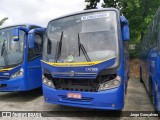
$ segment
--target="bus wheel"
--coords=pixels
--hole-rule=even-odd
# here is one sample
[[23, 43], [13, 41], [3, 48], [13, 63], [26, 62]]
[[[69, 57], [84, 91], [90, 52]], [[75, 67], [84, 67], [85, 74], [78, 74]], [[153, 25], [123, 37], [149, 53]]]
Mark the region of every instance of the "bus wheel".
[[142, 70], [140, 66], [140, 83], [143, 83], [142, 74]]

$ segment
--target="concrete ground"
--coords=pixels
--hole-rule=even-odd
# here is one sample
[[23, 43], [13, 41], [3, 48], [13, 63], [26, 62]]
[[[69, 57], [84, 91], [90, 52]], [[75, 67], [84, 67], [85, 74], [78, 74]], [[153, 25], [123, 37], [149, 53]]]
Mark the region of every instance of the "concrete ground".
[[[90, 111], [92, 112], [87, 112], [87, 114], [94, 114], [92, 113], [96, 111], [95, 110], [91, 110], [79, 108], [75, 108], [57, 105], [49, 104], [44, 102], [41, 89], [36, 89], [38, 90], [33, 90], [28, 92], [24, 92], [4, 93], [0, 92], [0, 111], [68, 111], [72, 112], [73, 111], [77, 111], [72, 113], [72, 116], [75, 112], [75, 114], [79, 113], [80, 115], [81, 111]], [[135, 79], [130, 79], [129, 81], [128, 90], [125, 101], [125, 106], [123, 110], [124, 111], [154, 111], [153, 105], [150, 100], [146, 91], [143, 84], [140, 83], [139, 80]], [[133, 117], [127, 118], [129, 117], [121, 117], [121, 116], [123, 112], [102, 111], [102, 113], [100, 118], [100, 116], [88, 117], [84, 116], [84, 117], [65, 117], [65, 113], [67, 116], [68, 112], [64, 113], [66, 112], [63, 113], [64, 117], [56, 117], [50, 118], [52, 117], [42, 119], [55, 119], [62, 120], [60, 119], [68, 120], [72, 119], [75, 120], [86, 119], [86, 120], [90, 119], [95, 120], [99, 120], [103, 119], [107, 120], [106, 116], [105, 118], [104, 115], [107, 114], [116, 114], [120, 115], [116, 118], [109, 118], [107, 119], [113, 120], [111, 119], [130, 120], [158, 120], [159, 118], [154, 117], [150, 118], [146, 117], [139, 117], [137, 118]], [[61, 116], [61, 112], [57, 112], [58, 116]], [[2, 118], [2, 120], [8, 120], [8, 118]], [[40, 118], [35, 118], [38, 120], [40, 120]], [[97, 111], [97, 112], [101, 112], [101, 111]], [[14, 119], [18, 120], [17, 118]]]

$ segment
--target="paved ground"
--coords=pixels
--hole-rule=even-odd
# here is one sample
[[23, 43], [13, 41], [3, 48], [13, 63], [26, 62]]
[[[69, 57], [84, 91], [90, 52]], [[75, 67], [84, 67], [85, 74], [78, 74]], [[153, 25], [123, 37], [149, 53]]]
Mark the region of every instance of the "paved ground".
[[[0, 93], [0, 111], [77, 111], [80, 113], [79, 111], [90, 111], [92, 110], [87, 110], [85, 109], [68, 107], [56, 105], [48, 104], [43, 101], [42, 91], [39, 89], [28, 92], [24, 92], [10, 93]], [[125, 107], [123, 111], [154, 111], [153, 106], [153, 104], [151, 103], [147, 93], [143, 85], [144, 84], [139, 83], [139, 80], [135, 79], [131, 79], [130, 78], [129, 83], [128, 91], [126, 96]], [[90, 119], [95, 120], [100, 119], [98, 120], [105, 119], [105, 120], [108, 118], [103, 117], [104, 111], [103, 112], [102, 117], [93, 117], [87, 118], [89, 117], [62, 117], [64, 118], [58, 117], [53, 117], [56, 119], [64, 119], [68, 120], [72, 118], [74, 120], [86, 119], [86, 120]], [[147, 118], [141, 117], [137, 118], [131, 117], [132, 118], [119, 117], [121, 116], [121, 112], [116, 112], [116, 114], [120, 114], [118, 118], [109, 118], [112, 119], [131, 120], [135, 119], [136, 120], [150, 120], [148, 119], [154, 120], [158, 120], [158, 118]], [[115, 112], [112, 113], [110, 110], [109, 113], [113, 114], [115, 114]], [[5, 120], [7, 120], [7, 118], [2, 118]], [[108, 112], [109, 111], [106, 111], [106, 115]], [[49, 119], [54, 119], [52, 118], [46, 118]], [[36, 120], [40, 120], [39, 118]], [[65, 113], [68, 114], [67, 112]]]

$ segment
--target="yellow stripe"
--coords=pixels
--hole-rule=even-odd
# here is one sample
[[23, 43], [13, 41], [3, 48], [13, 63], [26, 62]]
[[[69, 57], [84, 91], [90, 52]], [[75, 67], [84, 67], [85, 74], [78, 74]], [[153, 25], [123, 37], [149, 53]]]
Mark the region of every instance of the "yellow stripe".
[[72, 66], [87, 66], [99, 64], [100, 63], [105, 61], [101, 61], [87, 62], [82, 62], [68, 63], [58, 63], [50, 62], [46, 62], [42, 60], [41, 61], [43, 62], [50, 65], [55, 66], [62, 66], [60, 67], [65, 66], [63, 67]]
[[15, 39], [19, 37], [17, 36], [12, 37]]
[[100, 61], [86, 62], [82, 62], [68, 63], [58, 63], [50, 62], [46, 62], [42, 60], [41, 61], [47, 64], [57, 67], [64, 67], [77, 66], [89, 66], [98, 64], [112, 59], [116, 57], [117, 56], [115, 56], [111, 58], [106, 60]]
[[0, 69], [0, 72], [8, 71], [14, 69], [12, 68], [7, 68], [3, 69]]

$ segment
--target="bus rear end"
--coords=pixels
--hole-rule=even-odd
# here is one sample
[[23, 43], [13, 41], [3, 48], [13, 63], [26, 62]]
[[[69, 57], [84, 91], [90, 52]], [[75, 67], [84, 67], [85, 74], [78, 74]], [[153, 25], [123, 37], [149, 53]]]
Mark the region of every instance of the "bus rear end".
[[46, 38], [44, 42], [44, 48], [42, 65], [43, 71], [43, 90], [45, 101], [49, 103], [56, 104], [79, 107], [100, 109], [119, 110], [123, 109], [124, 105], [124, 98], [126, 83], [125, 81], [128, 80], [128, 71], [127, 60], [125, 60], [125, 56], [123, 47], [123, 43], [121, 34], [121, 30], [120, 19], [119, 12], [115, 9], [105, 9], [101, 10], [95, 10], [87, 11], [66, 16], [53, 20], [49, 23], [46, 32]]

